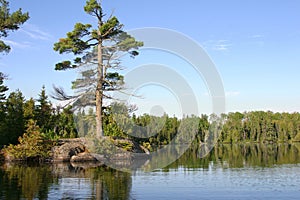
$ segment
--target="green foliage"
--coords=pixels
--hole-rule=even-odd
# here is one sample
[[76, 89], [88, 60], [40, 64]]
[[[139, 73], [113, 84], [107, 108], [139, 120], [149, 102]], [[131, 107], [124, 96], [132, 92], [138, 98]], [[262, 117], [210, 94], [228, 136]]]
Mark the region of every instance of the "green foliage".
[[54, 50], [59, 52], [60, 54], [65, 53], [74, 53], [75, 55], [82, 54], [86, 49], [90, 48], [90, 46], [87, 41], [82, 40], [81, 38], [89, 35], [90, 34], [89, 30], [91, 27], [91, 25], [89, 24], [76, 23], [72, 32], [68, 32], [67, 34], [67, 38], [61, 38], [58, 42], [54, 44]]
[[92, 108], [91, 107], [88, 111], [87, 115], [85, 111], [86, 110], [78, 111], [74, 116], [74, 121], [76, 125], [77, 130], [79, 137], [84, 137], [88, 136], [89, 137], [93, 135], [94, 135], [95, 131], [96, 122], [95, 119], [95, 114]]
[[[8, 1], [4, 0], [0, 0], [0, 38], [9, 36], [8, 35], [8, 32], [17, 30], [23, 23], [29, 19], [29, 17], [28, 13], [23, 13], [21, 8], [18, 10], [12, 13], [10, 13], [9, 5]], [[10, 50], [11, 49], [9, 45], [5, 44], [1, 39], [0, 41], [0, 52], [8, 53]]]
[[300, 132], [298, 132], [296, 136], [291, 140], [294, 142], [300, 142]]
[[86, 3], [85, 7], [84, 5], [84, 11], [89, 14], [92, 15], [99, 15], [99, 17], [101, 12], [102, 14], [102, 9], [100, 5], [97, 1], [98, 0], [88, 0]]
[[121, 25], [118, 19], [114, 16], [110, 18], [105, 22], [107, 23], [103, 23], [103, 25], [99, 27], [100, 35], [102, 38], [103, 39], [108, 39], [122, 32], [121, 29], [123, 25]]
[[[153, 150], [169, 143], [177, 136], [175, 143], [183, 143], [190, 140], [191, 135], [191, 130], [195, 130], [195, 122], [198, 122], [197, 134], [195, 134], [194, 143], [198, 144], [211, 142], [230, 143], [244, 143], [248, 142], [257, 143], [300, 142], [300, 113], [278, 113], [258, 111], [241, 113], [239, 112], [222, 114], [220, 120], [214, 116], [210, 116], [202, 115], [201, 117], [193, 116], [182, 119], [166, 116], [158, 117], [147, 115], [129, 117], [128, 110], [121, 104], [116, 104], [115, 107], [111, 107], [105, 116], [105, 121], [104, 128], [106, 136], [116, 136], [126, 138], [130, 138], [138, 142], [146, 148]], [[133, 134], [139, 137], [131, 137], [127, 134]], [[223, 123], [216, 124], [212, 121], [218, 121]], [[215, 119], [210, 122], [209, 117]], [[142, 138], [148, 135], [152, 137]]]
[[107, 156], [109, 159], [110, 155], [114, 155], [117, 151], [116, 147], [112, 138], [110, 137], [94, 138], [94, 137], [92, 138], [87, 138], [88, 142], [89, 141], [87, 146], [89, 150], [90, 151], [98, 154]]
[[76, 65], [72, 65], [70, 61], [63, 61], [61, 62], [56, 64], [55, 66], [55, 70], [64, 70], [68, 69], [75, 68], [78, 66]]
[[62, 113], [59, 113], [58, 115], [58, 119], [56, 123], [55, 130], [56, 136], [60, 138], [74, 138], [78, 137], [78, 135], [74, 122], [74, 120], [72, 108], [73, 107], [69, 106], [68, 107], [63, 109]]
[[25, 130], [24, 109], [24, 99], [23, 94], [18, 89], [16, 92], [12, 92], [7, 99], [6, 103], [5, 104], [6, 118], [5, 120], [6, 128], [5, 128], [3, 137], [7, 141], [3, 144], [10, 143], [16, 144], [18, 137], [23, 134]]
[[117, 47], [118, 47], [120, 51], [126, 51], [131, 54], [132, 57], [137, 56], [139, 54], [138, 51], [135, 50], [139, 49], [137, 48], [143, 46], [143, 42], [137, 41], [135, 41], [135, 38], [134, 38], [130, 35], [125, 32], [122, 32], [116, 36], [118, 42]]
[[50, 130], [53, 126], [51, 118], [52, 118], [52, 111], [53, 113], [52, 105], [48, 99], [48, 96], [46, 95], [46, 91], [44, 86], [43, 86], [40, 95], [39, 93], [39, 97], [37, 100], [38, 104], [35, 108], [35, 116], [34, 116], [37, 122], [37, 124], [41, 129], [42, 132], [47, 132], [47, 130]]
[[19, 144], [15, 145], [9, 145], [6, 149], [2, 150], [7, 154], [8, 154], [15, 159], [26, 160], [42, 160], [50, 157], [51, 149], [54, 145], [55, 144], [51, 141], [46, 141], [40, 131], [40, 128], [37, 126], [35, 121], [31, 120], [29, 120], [27, 125], [27, 129], [23, 136], [18, 138]]
[[[160, 117], [147, 115], [139, 116], [129, 114], [133, 109], [121, 103], [114, 103], [110, 106], [105, 108], [103, 124], [103, 128], [105, 136], [133, 140], [151, 151], [153, 151], [171, 142], [176, 143], [185, 143], [191, 140], [191, 136], [195, 135], [194, 143], [199, 144], [214, 142], [217, 138], [220, 143], [245, 143], [249, 142], [256, 143], [277, 143], [300, 142], [300, 113], [278, 113], [258, 111], [241, 113], [237, 112], [234, 113], [222, 114], [221, 119], [223, 123], [221, 127], [214, 123], [218, 118], [214, 115], [209, 116], [203, 115], [199, 117], [192, 116], [181, 119], [165, 115]], [[0, 103], [0, 145], [18, 144], [18, 139], [25, 131], [26, 124], [34, 119], [41, 129], [41, 135], [44, 140], [55, 140], [61, 138], [68, 138], [90, 136], [94, 136], [96, 128], [95, 112], [92, 108], [87, 111], [83, 110], [74, 114], [73, 107], [61, 108], [54, 109], [45, 92], [45, 88], [43, 88], [37, 100], [31, 99], [26, 101], [20, 91], [12, 92], [9, 96]], [[131, 148], [128, 144], [119, 144], [127, 150]], [[192, 132], [194, 126], [198, 126], [195, 133]], [[86, 76], [93, 72], [85, 71]]]
[[37, 125], [39, 126], [44, 137], [55, 140], [61, 138], [73, 138], [78, 136], [74, 121], [74, 117], [72, 107], [68, 107], [63, 109], [60, 108], [54, 109], [46, 94], [45, 88], [43, 87], [38, 99], [36, 101], [32, 98], [26, 101], [25, 100], [20, 91], [12, 92], [6, 100], [2, 102], [0, 100], [0, 145], [3, 146], [3, 145], [16, 144], [18, 143], [18, 138], [25, 132], [25, 128], [27, 123], [32, 120], [36, 121]]
[[36, 108], [35, 102], [33, 98], [31, 98], [25, 102], [24, 105], [24, 111], [23, 113], [25, 121], [28, 122], [28, 120], [32, 119], [36, 119], [36, 112], [35, 108]]
[[133, 149], [133, 143], [127, 140], [119, 140], [116, 142], [116, 146], [117, 146], [127, 151], [132, 151]]
[[300, 130], [300, 113], [275, 113], [271, 112], [255, 111], [256, 112], [234, 113], [230, 113], [227, 115], [225, 115], [225, 122], [222, 129], [222, 133], [220, 139], [219, 137], [220, 142], [263, 142], [268, 143], [281, 142], [298, 141], [298, 134]]
[[150, 143], [148, 142], [144, 142], [143, 141], [142, 146], [151, 152], [153, 151], [153, 149]]
[[106, 79], [103, 84], [103, 89], [104, 87], [106, 91], [112, 91], [117, 90], [122, 86], [124, 85], [124, 77], [118, 73], [116, 72], [112, 72], [114, 73], [107, 73], [106, 75]]
[[124, 132], [124, 130], [129, 130], [124, 127], [127, 125], [131, 126], [131, 121], [128, 115], [128, 111], [126, 106], [124, 104], [118, 103], [113, 103], [106, 111], [106, 113], [104, 117], [104, 121], [103, 125], [104, 135], [107, 136], [121, 137], [126, 138], [127, 135]]

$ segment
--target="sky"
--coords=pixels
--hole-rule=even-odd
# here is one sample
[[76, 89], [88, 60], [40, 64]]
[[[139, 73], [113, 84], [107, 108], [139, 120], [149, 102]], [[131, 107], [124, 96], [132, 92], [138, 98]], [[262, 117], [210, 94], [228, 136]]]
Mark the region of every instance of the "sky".
[[[276, 112], [300, 112], [300, 19], [300, 1], [295, 0], [277, 1], [267, 0], [263, 1], [213, 0], [208, 1], [200, 0], [179, 1], [175, 0], [153, 0], [149, 1], [133, 0], [124, 1], [110, 0], [103, 0], [103, 8], [106, 13], [115, 15], [125, 25], [123, 30], [130, 30], [147, 27], [158, 27], [176, 31], [190, 38], [201, 46], [215, 65], [222, 80], [226, 99], [226, 112], [261, 110], [270, 110]], [[10, 0], [11, 11], [21, 8], [30, 13], [30, 19], [17, 31], [12, 33], [6, 38], [1, 38], [11, 45], [12, 51], [7, 55], [0, 55], [0, 71], [10, 76], [5, 83], [12, 92], [19, 88], [27, 99], [31, 97], [36, 98], [44, 84], [49, 95], [52, 91], [53, 84], [64, 87], [70, 92], [71, 82], [77, 76], [75, 72], [68, 71], [62, 72], [53, 70], [55, 63], [73, 56], [60, 55], [53, 50], [53, 44], [72, 30], [75, 22], [90, 23], [95, 23], [95, 19], [87, 15], [83, 10], [85, 0], [54, 0], [50, 1], [30, 0], [25, 1], [15, 0]], [[141, 50], [140, 54], [136, 59], [123, 61], [127, 68], [124, 72], [129, 71], [140, 65], [152, 63], [165, 65], [177, 71], [191, 86], [197, 100], [200, 113], [211, 113], [212, 105], [210, 94], [204, 81], [193, 73], [189, 64], [177, 57], [167, 53], [148, 50]], [[130, 103], [136, 103], [140, 113], [147, 112], [160, 112], [164, 111], [171, 115], [180, 115], [184, 114], [176, 96], [169, 89], [154, 84], [138, 88], [136, 92], [144, 97], [139, 99], [130, 98]]]

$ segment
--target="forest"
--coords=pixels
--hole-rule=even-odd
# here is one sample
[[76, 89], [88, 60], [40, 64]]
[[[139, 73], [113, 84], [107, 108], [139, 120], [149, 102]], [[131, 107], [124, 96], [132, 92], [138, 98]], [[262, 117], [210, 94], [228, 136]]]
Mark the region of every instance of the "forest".
[[[60, 107], [54, 107], [46, 94], [46, 90], [43, 86], [41, 91], [36, 99], [32, 98], [26, 100], [21, 91], [12, 92], [6, 97], [4, 92], [8, 89], [4, 84], [2, 79], [0, 86], [1, 91], [0, 114], [0, 142], [1, 146], [12, 144], [18, 144], [20, 139], [30, 126], [34, 126], [38, 127], [38, 132], [44, 140], [56, 140], [60, 138], [71, 138], [93, 136], [96, 124], [95, 113], [93, 109], [83, 110], [75, 112], [70, 105], [64, 108]], [[181, 127], [182, 120], [187, 118], [196, 120], [198, 124], [197, 132], [194, 139], [194, 143], [205, 143], [210, 133], [209, 130], [214, 123], [211, 119], [216, 117], [215, 115], [187, 116], [182, 119], [173, 116], [171, 117], [166, 114], [159, 117], [146, 114], [140, 116], [136, 116], [129, 107], [121, 103], [115, 103], [110, 107], [104, 109], [103, 126], [104, 135], [119, 138], [129, 138], [138, 142], [145, 147], [152, 151], [162, 146], [170, 143], [177, 134], [180, 127], [187, 130], [184, 122]], [[276, 113], [269, 111], [254, 111], [252, 112], [231, 112], [227, 114], [223, 114], [219, 117], [220, 123], [217, 140], [220, 143], [281, 143], [300, 142], [300, 113]], [[148, 135], [143, 132], [151, 132], [151, 137], [147, 138], [131, 136], [133, 131], [137, 135]]]

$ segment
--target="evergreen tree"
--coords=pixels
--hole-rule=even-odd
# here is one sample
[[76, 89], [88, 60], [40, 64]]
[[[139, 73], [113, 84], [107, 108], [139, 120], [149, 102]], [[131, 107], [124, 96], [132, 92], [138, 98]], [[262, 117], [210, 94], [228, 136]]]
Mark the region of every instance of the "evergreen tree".
[[34, 119], [36, 119], [35, 114], [35, 102], [33, 98], [31, 98], [25, 102], [24, 107], [24, 118], [26, 122], [26, 125], [28, 121]]
[[59, 114], [59, 117], [57, 122], [55, 122], [59, 125], [56, 128], [56, 134], [61, 138], [74, 138], [78, 137], [78, 134], [75, 126], [74, 119], [74, 115], [72, 110], [72, 106], [68, 106], [68, 107], [63, 109], [62, 113]]
[[137, 49], [144, 43], [135, 41], [135, 39], [122, 30], [123, 26], [115, 16], [111, 16], [106, 19], [99, 1], [95, 0], [87, 0], [84, 9], [86, 13], [96, 18], [97, 22], [97, 27], [93, 30], [91, 24], [85, 24], [79, 23], [75, 24], [73, 31], [68, 33], [66, 38], [62, 38], [58, 42], [54, 44], [54, 50], [60, 53], [71, 53], [77, 56], [74, 60], [74, 62], [68, 61], [64, 61], [56, 64], [55, 70], [62, 70], [78, 68], [82, 69], [81, 77], [73, 82], [72, 88], [76, 91], [76, 96], [69, 96], [60, 88], [55, 88], [56, 94], [56, 98], [62, 100], [73, 99], [75, 107], [96, 106], [96, 134], [99, 138], [103, 136], [102, 124], [103, 118], [103, 98], [110, 98], [109, 91], [114, 91], [122, 89], [123, 77], [116, 70], [120, 69], [120, 56], [124, 53], [128, 53], [132, 56], [138, 55]]
[[5, 42], [1, 40], [2, 37], [7, 37], [9, 31], [14, 31], [18, 29], [19, 29], [20, 25], [21, 25], [29, 19], [29, 14], [27, 13], [23, 13], [21, 8], [18, 10], [12, 13], [10, 13], [9, 5], [8, 1], [4, 0], [0, 0], [0, 48], [0, 52], [8, 53], [10, 50], [11, 49], [9, 45], [5, 44]]
[[12, 92], [7, 99], [6, 104], [6, 111], [7, 113], [5, 121], [6, 123], [6, 127], [4, 139], [7, 141], [6, 144], [9, 143], [13, 143], [13, 144], [17, 143], [18, 139], [18, 137], [22, 135], [23, 134], [25, 130], [24, 115], [24, 98], [21, 92], [22, 91], [17, 90], [16, 92]]
[[53, 127], [51, 122], [52, 112], [52, 105], [48, 99], [48, 97], [46, 94], [45, 87], [43, 86], [40, 95], [39, 93], [39, 97], [37, 100], [38, 104], [36, 107], [35, 118], [37, 122], [37, 124], [41, 129], [43, 133], [44, 133], [52, 129]]

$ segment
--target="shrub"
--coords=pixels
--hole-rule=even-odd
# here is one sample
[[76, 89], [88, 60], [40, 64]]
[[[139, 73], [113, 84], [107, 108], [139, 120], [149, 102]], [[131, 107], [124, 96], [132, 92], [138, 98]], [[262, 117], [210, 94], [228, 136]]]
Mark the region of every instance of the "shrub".
[[13, 160], [38, 160], [40, 161], [50, 157], [51, 155], [51, 149], [54, 145], [54, 141], [46, 140], [42, 133], [40, 133], [40, 128], [35, 124], [37, 123], [33, 120], [29, 120], [27, 125], [27, 129], [23, 136], [18, 138], [19, 144], [15, 145], [10, 144], [7, 148], [3, 149], [4, 153], [9, 155], [12, 159]]

